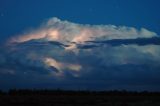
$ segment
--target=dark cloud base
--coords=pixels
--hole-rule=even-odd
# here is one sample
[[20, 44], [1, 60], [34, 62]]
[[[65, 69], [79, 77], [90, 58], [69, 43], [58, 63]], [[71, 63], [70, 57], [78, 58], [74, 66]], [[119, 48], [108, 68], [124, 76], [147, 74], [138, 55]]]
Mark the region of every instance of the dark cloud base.
[[[38, 60], [30, 60], [26, 58], [28, 49], [29, 50], [33, 52], [38, 50], [40, 50], [37, 52], [41, 53], [40, 49], [44, 48], [37, 45], [35, 46], [27, 46], [26, 48], [26, 44], [21, 44], [23, 45], [16, 45], [18, 49], [19, 50], [23, 49], [22, 50], [21, 52], [11, 51], [8, 50], [10, 49], [6, 49], [1, 52], [1, 56], [3, 51], [3, 54], [4, 61], [2, 63], [2, 59], [1, 58], [0, 73], [1, 78], [0, 76], [1, 89], [20, 88], [37, 88], [42, 89], [44, 88], [49, 89], [53, 88], [54, 89], [58, 88], [67, 89], [78, 89], [89, 90], [87, 89], [96, 90], [111, 90], [116, 89], [139, 90], [159, 90], [160, 86], [159, 87], [160, 79], [160, 70], [159, 72], [160, 66], [156, 63], [152, 63], [150, 59], [147, 63], [138, 63], [137, 65], [129, 63], [120, 65], [113, 63], [115, 64], [108, 64], [103, 62], [103, 59], [96, 57], [95, 58], [96, 54], [92, 54], [86, 55], [82, 48], [82, 53], [78, 56], [68, 53], [70, 54], [64, 54], [69, 56], [71, 58], [68, 62], [72, 61], [71, 56], [75, 62], [74, 58], [78, 59], [79, 63], [83, 64], [84, 68], [86, 65], [86, 69], [81, 70], [80, 76], [78, 77], [74, 77], [71, 73], [66, 71], [64, 77], [62, 78], [58, 78], [51, 75], [50, 74], [51, 70], [53, 72], [57, 72], [55, 67], [48, 69], [49, 68], [44, 68], [43, 64]], [[56, 46], [54, 47], [59, 49], [59, 54], [61, 49], [63, 50], [62, 44], [56, 44], [52, 42], [48, 42], [50, 46]], [[66, 61], [68, 60], [66, 56], [61, 57]], [[108, 45], [108, 43], [104, 43], [102, 44]], [[93, 49], [95, 48], [89, 47], [89, 49]], [[114, 60], [107, 60], [110, 61], [109, 63]], [[45, 49], [47, 47], [45, 46], [43, 45]], [[99, 49], [99, 46], [95, 47]], [[87, 69], [88, 67], [89, 65], [89, 69]], [[121, 54], [123, 53], [118, 53]], [[98, 64], [96, 63], [99, 62]]]

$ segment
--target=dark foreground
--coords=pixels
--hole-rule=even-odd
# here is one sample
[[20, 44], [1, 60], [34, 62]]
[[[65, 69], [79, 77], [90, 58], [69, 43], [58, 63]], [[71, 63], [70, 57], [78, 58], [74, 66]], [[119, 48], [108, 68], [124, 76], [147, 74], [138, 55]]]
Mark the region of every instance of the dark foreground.
[[8, 93], [0, 92], [0, 106], [160, 106], [160, 93], [156, 92], [139, 92], [141, 93], [136, 92], [116, 91], [93, 92], [87, 91], [71, 91], [53, 90], [10, 90]]

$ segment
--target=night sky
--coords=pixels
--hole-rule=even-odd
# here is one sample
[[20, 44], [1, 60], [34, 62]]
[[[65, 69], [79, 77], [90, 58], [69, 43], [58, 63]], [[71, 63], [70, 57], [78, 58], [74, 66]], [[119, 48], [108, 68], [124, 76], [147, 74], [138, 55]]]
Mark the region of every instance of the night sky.
[[0, 89], [6, 90], [16, 88], [31, 88], [56, 89], [56, 88], [77, 90], [81, 89], [94, 90], [111, 90], [118, 89], [160, 91], [160, 12], [159, 14], [160, 6], [160, 0], [0, 0], [0, 81]]

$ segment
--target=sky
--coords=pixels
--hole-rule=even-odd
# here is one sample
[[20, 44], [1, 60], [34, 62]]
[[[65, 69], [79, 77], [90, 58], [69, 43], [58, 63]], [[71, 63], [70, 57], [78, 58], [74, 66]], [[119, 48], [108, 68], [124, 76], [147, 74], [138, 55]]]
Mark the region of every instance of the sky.
[[33, 0], [0, 0], [0, 81], [0, 89], [27, 88], [45, 88], [49, 89], [56, 88], [68, 89], [107, 90], [121, 89], [132, 90], [139, 90], [160, 91], [160, 46], [160, 37], [159, 39], [160, 31], [160, 15], [158, 10], [160, 10], [160, 0]]

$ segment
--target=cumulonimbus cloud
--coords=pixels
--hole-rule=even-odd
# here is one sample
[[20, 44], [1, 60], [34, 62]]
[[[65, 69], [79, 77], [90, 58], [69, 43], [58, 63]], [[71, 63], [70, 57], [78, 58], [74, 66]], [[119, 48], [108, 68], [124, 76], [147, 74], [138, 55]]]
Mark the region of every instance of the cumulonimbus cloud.
[[[0, 51], [2, 51], [0, 54], [0, 75], [9, 74], [20, 75], [25, 76], [30, 74], [37, 75], [37, 73], [44, 73], [42, 74], [38, 75], [42, 77], [44, 75], [46, 79], [46, 74], [49, 75], [55, 79], [61, 77], [65, 78], [64, 82], [69, 79], [76, 83], [76, 81], [83, 82], [85, 79], [85, 83], [92, 83], [100, 84], [98, 83], [106, 84], [103, 82], [113, 82], [113, 85], [119, 83], [126, 84], [124, 80], [134, 82], [132, 83], [137, 83], [136, 79], [137, 80], [146, 81], [145, 83], [147, 84], [148, 79], [156, 83], [155, 78], [160, 80], [159, 72], [160, 66], [160, 50], [159, 43], [160, 39], [158, 35], [154, 32], [148, 30], [144, 28], [138, 29], [131, 27], [124, 26], [106, 25], [86, 25], [74, 23], [67, 21], [62, 21], [57, 18], [50, 18], [47, 22], [43, 23], [40, 27], [33, 30], [24, 34], [21, 34], [17, 36], [14, 36], [8, 40], [7, 44]], [[50, 82], [54, 81], [49, 79]], [[153, 75], [152, 77], [148, 75]]]

